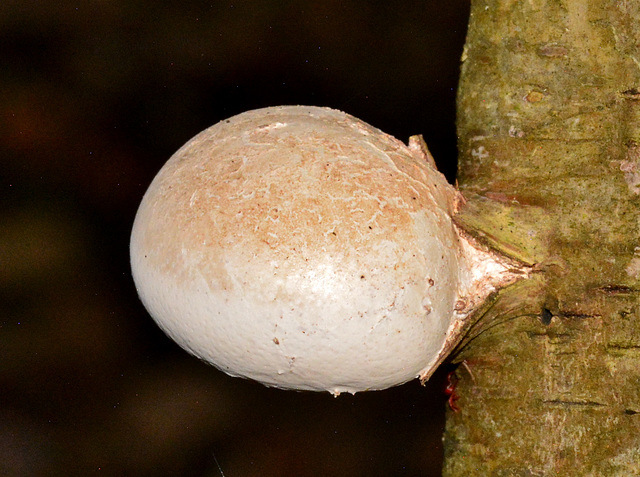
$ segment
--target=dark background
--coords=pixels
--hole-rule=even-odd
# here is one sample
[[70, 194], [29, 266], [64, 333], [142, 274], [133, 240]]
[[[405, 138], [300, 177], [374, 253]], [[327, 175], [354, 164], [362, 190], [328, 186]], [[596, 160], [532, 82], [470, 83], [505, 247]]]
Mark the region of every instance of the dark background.
[[455, 170], [455, 92], [468, 12], [468, 1], [276, 1], [54, 1], [2, 0], [0, 14], [0, 476], [68, 475], [205, 476], [224, 476], [439, 476], [445, 403], [443, 369], [424, 388], [416, 381], [386, 391], [340, 396], [274, 390], [225, 375], [187, 355], [162, 334], [137, 299], [128, 264], [128, 239], [136, 208], [148, 184], [168, 157], [193, 135], [220, 120], [249, 109], [281, 104], [311, 104], [339, 108], [405, 141], [412, 134], [423, 133], [441, 170], [453, 181]]

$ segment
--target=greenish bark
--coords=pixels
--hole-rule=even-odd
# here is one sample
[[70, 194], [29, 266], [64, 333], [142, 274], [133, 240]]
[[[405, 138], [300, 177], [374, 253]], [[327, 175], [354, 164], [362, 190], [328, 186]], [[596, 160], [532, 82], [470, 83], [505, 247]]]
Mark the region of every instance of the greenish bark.
[[640, 476], [640, 0], [473, 0], [458, 100], [459, 155], [459, 185], [469, 203], [457, 219], [466, 229], [501, 251], [535, 267], [532, 278], [503, 291], [473, 329], [456, 359], [466, 362], [457, 369], [460, 412], [449, 411], [445, 436], [444, 476]]

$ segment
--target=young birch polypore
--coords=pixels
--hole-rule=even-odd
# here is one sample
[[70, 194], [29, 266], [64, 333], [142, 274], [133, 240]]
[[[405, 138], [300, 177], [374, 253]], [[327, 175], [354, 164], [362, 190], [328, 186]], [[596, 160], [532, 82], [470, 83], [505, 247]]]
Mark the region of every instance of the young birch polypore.
[[224, 120], [194, 137], [170, 158], [152, 182], [138, 210], [131, 238], [131, 267], [140, 298], [159, 326], [184, 349], [230, 375], [254, 379], [270, 387], [306, 390], [326, 390], [335, 394], [387, 388], [418, 377], [426, 380], [456, 342], [468, 316], [494, 289], [514, 281], [520, 274], [508, 260], [474, 246], [451, 220], [463, 199], [437, 170], [420, 137], [413, 137], [408, 146], [377, 129], [343, 112], [320, 107], [284, 106], [250, 111]]

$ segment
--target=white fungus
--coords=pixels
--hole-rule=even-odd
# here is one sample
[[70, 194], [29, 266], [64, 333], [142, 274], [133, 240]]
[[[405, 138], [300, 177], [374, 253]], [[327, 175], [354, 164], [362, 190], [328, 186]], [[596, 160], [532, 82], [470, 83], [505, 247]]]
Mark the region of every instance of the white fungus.
[[280, 388], [328, 391], [335, 394], [387, 388], [417, 377], [426, 379], [446, 355], [470, 311], [499, 285], [515, 280], [509, 263], [471, 245], [450, 219], [463, 199], [436, 169], [416, 137], [409, 146], [347, 114], [323, 107], [283, 106], [246, 112], [219, 123], [197, 135], [172, 156], [156, 176], [145, 195], [136, 216], [131, 239], [132, 273], [142, 302], [160, 327], [184, 349], [231, 375], [249, 378]]

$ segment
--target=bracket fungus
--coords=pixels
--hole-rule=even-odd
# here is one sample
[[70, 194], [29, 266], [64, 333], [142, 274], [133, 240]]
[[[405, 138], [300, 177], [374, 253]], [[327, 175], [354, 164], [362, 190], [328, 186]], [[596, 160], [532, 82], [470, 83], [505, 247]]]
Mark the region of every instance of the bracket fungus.
[[458, 341], [472, 312], [495, 290], [518, 279], [525, 272], [510, 260], [476, 245], [451, 219], [464, 200], [437, 170], [420, 136], [413, 136], [408, 145], [343, 112], [321, 107], [283, 106], [250, 111], [224, 120], [195, 136], [171, 157], [150, 185], [137, 212], [131, 238], [131, 269], [142, 303], [161, 328], [185, 350], [229, 374], [254, 379], [266, 385], [286, 389], [325, 390], [335, 394], [388, 388], [418, 377], [425, 381]]

